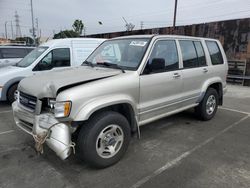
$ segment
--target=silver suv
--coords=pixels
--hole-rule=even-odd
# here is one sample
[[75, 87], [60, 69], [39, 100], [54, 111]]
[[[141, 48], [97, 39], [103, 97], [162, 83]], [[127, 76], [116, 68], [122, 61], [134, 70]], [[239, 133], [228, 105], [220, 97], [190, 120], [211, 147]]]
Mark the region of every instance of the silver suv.
[[17, 93], [17, 101], [12, 104], [16, 125], [35, 138], [37, 151], [43, 152], [43, 143], [47, 144], [61, 159], [67, 158], [73, 149], [83, 160], [96, 167], [107, 167], [119, 161], [126, 151], [133, 134], [140, 136], [139, 127], [159, 119], [194, 107], [197, 116], [203, 120], [209, 120], [214, 117], [218, 106], [223, 104], [223, 95], [226, 90], [226, 77], [228, 68], [227, 61], [224, 51], [219, 41], [211, 39], [181, 36], [155, 35], [145, 35], [141, 36], [132, 36], [116, 38], [106, 41], [95, 50], [80, 67], [71, 68], [61, 71], [55, 71], [24, 79], [20, 82]]

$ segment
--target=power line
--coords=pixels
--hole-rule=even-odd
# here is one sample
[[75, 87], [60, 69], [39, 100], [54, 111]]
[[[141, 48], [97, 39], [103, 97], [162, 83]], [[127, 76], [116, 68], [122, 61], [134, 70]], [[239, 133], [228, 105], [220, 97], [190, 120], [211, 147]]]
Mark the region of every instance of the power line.
[[217, 18], [217, 19], [222, 17], [225, 16], [231, 16], [233, 14], [244, 13], [246, 13], [244, 12], [249, 13], [250, 9], [246, 10], [244, 10], [231, 12], [226, 14], [222, 14], [214, 16], [204, 17], [196, 18], [194, 19], [195, 18], [186, 19], [179, 20], [184, 22], [185, 21], [193, 20], [192, 21], [196, 19], [197, 19], [201, 20], [202, 19]]

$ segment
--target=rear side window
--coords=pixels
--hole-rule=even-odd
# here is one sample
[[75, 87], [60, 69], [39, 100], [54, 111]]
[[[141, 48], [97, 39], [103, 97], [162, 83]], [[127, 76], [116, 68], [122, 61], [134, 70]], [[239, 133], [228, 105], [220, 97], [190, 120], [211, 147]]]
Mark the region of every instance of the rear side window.
[[184, 68], [188, 68], [199, 67], [199, 64], [196, 51], [193, 41], [189, 41], [185, 40], [186, 41], [182, 40], [184, 41], [180, 41], [180, 45], [182, 53], [183, 61], [183, 66]]
[[206, 60], [205, 55], [201, 42], [195, 41], [194, 43], [197, 55], [198, 62], [199, 66], [206, 66]]
[[212, 41], [206, 41], [207, 46], [210, 54], [211, 61], [213, 65], [223, 64], [223, 58], [221, 52], [217, 43], [218, 42]]
[[183, 61], [183, 67], [186, 68], [192, 68], [206, 66], [206, 60], [205, 55], [201, 42], [197, 41], [181, 40], [183, 41], [179, 41], [182, 53]]
[[27, 53], [26, 49], [18, 48], [2, 48], [1, 50], [2, 58], [23, 58], [28, 52]]

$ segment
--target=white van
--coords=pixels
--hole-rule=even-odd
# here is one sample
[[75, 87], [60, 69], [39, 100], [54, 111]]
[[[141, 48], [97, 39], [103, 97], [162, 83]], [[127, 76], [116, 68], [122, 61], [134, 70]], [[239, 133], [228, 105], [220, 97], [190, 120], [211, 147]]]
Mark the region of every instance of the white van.
[[36, 47], [20, 46], [0, 46], [0, 68], [3, 67], [7, 66], [14, 65], [20, 61], [23, 58]]
[[94, 49], [102, 43], [106, 39], [84, 38], [71, 38], [69, 39], [59, 39], [51, 40], [41, 45], [35, 49], [26, 56], [18, 63], [14, 66], [4, 67], [0, 69], [0, 101], [4, 101], [8, 100], [10, 102], [14, 102], [14, 94], [16, 90], [18, 83], [24, 78], [30, 76], [48, 72], [55, 70], [62, 69], [66, 67], [72, 66], [76, 66], [81, 65], [86, 58], [92, 53]]

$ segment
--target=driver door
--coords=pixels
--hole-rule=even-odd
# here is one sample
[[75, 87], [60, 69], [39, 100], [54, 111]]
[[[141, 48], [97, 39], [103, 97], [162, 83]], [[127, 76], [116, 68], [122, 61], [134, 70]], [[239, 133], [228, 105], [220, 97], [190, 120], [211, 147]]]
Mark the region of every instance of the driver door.
[[[181, 72], [179, 69], [179, 59], [175, 40], [160, 40], [156, 41], [152, 50], [146, 66], [143, 73], [140, 77], [140, 91], [139, 114], [139, 118], [140, 124], [143, 124], [164, 116], [173, 111], [181, 107], [180, 103], [182, 86], [182, 77]], [[165, 67], [160, 70], [156, 72], [150, 72], [149, 68], [154, 59], [160, 59], [161, 61], [165, 61]]]

